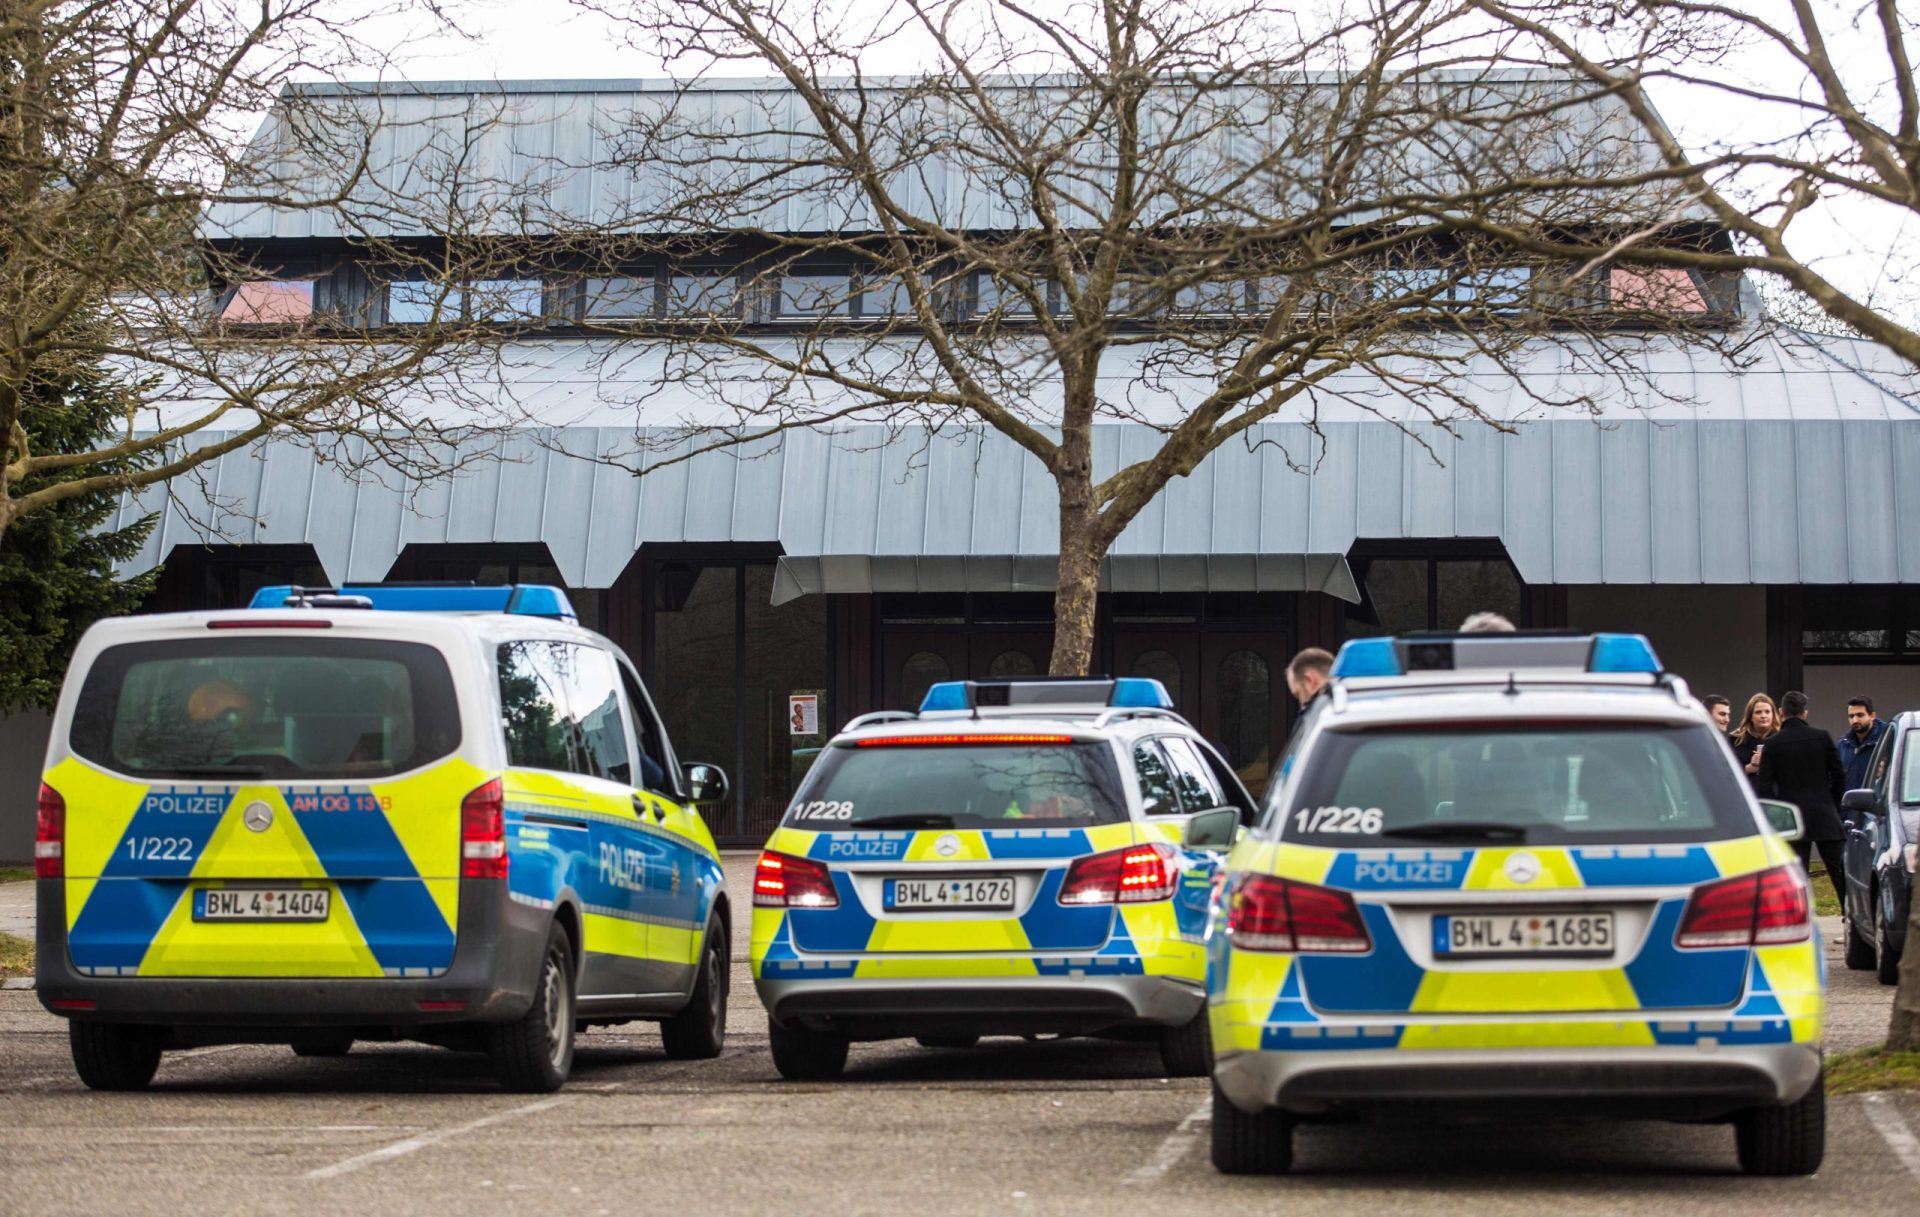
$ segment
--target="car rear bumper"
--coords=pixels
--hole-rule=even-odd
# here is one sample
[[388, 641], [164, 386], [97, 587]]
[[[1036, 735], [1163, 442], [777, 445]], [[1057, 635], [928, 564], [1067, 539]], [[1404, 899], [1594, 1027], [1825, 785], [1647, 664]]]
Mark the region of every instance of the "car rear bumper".
[[1215, 1069], [1219, 1088], [1238, 1107], [1251, 1113], [1275, 1107], [1311, 1116], [1350, 1107], [1416, 1103], [1492, 1106], [1511, 1111], [1516, 1104], [1540, 1103], [1558, 1115], [1629, 1114], [1664, 1118], [1712, 1120], [1746, 1107], [1791, 1103], [1806, 1093], [1819, 1076], [1822, 1058], [1818, 1044], [1790, 1044], [1455, 1050], [1349, 1049], [1298, 1052], [1256, 1051], [1221, 1056]]
[[1124, 1027], [1183, 1025], [1203, 1008], [1204, 993], [1198, 984], [1163, 976], [1135, 975], [990, 978], [756, 980], [758, 994], [775, 1023], [839, 1031], [856, 1039], [880, 1039], [932, 1033], [997, 1034], [1092, 1034]]
[[511, 1021], [530, 1006], [553, 912], [512, 901], [501, 883], [462, 881], [455, 951], [448, 970], [432, 978], [97, 977], [74, 970], [66, 950], [64, 884], [56, 879], [37, 882], [36, 993], [49, 1012], [80, 1020], [193, 1028], [251, 1029], [264, 1035], [278, 1029], [368, 1027], [392, 1028], [469, 1021]]

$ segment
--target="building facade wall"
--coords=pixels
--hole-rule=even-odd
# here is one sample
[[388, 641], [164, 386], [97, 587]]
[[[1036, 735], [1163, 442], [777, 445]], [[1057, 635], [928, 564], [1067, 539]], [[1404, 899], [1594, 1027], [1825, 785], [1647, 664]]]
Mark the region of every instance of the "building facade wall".
[[40, 711], [27, 711], [0, 719], [0, 865], [30, 865], [33, 854], [38, 784], [51, 727], [50, 716]]
[[1719, 693], [1738, 705], [1755, 692], [1768, 691], [1777, 697], [1781, 691], [1767, 688], [1768, 623], [1765, 588], [1746, 586], [1655, 587], [1611, 585], [1567, 587], [1567, 627], [1576, 630], [1645, 633], [1668, 668], [1685, 679], [1696, 694]]

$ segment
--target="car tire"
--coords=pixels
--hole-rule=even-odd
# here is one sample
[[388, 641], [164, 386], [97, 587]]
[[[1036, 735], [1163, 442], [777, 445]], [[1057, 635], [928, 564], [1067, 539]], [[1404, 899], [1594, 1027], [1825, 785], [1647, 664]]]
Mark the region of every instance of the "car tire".
[[149, 1027], [122, 1024], [69, 1021], [70, 1054], [78, 1077], [89, 1089], [105, 1091], [136, 1091], [145, 1089], [155, 1076], [162, 1052], [157, 1032]]
[[1875, 955], [1876, 959], [1876, 977], [1880, 984], [1888, 986], [1898, 985], [1899, 979], [1900, 952], [1893, 947], [1888, 926], [1876, 915]]
[[1813, 1175], [1822, 1163], [1825, 1145], [1825, 1086], [1823, 1069], [1813, 1086], [1803, 1097], [1791, 1104], [1748, 1109], [1735, 1118], [1737, 1153], [1742, 1170], [1749, 1175], [1777, 1177]]
[[784, 1079], [794, 1081], [827, 1081], [837, 1079], [844, 1070], [850, 1046], [847, 1036], [826, 1032], [818, 1032], [796, 1027], [784, 1027], [776, 1023], [769, 1026], [770, 1046], [775, 1066]]
[[1221, 1091], [1216, 1081], [1212, 1090], [1211, 1157], [1215, 1170], [1226, 1175], [1279, 1175], [1291, 1170], [1292, 1161], [1294, 1119], [1285, 1112], [1271, 1109], [1254, 1114], [1245, 1113], [1231, 1103]]
[[730, 976], [730, 962], [727, 933], [717, 920], [708, 930], [703, 943], [694, 986], [687, 1006], [677, 1014], [661, 1022], [661, 1034], [666, 1053], [671, 1059], [700, 1060], [718, 1058], [724, 1046]]
[[575, 1016], [573, 954], [567, 932], [557, 922], [551, 926], [532, 1003], [526, 1013], [513, 1022], [493, 1025], [488, 1028], [488, 1052], [495, 1075], [503, 1088], [517, 1093], [550, 1093], [565, 1085], [574, 1055]]
[[1170, 1077], [1205, 1077], [1212, 1073], [1213, 1059], [1208, 1012], [1204, 1004], [1187, 1023], [1161, 1029], [1158, 1039], [1159, 1049], [1164, 1071]]
[[915, 1041], [920, 1047], [932, 1049], [968, 1049], [978, 1044], [980, 1038], [978, 1035], [915, 1036]]
[[1846, 922], [1846, 943], [1844, 961], [1849, 970], [1861, 971], [1873, 969], [1876, 964], [1876, 953], [1874, 945], [1862, 937], [1852, 919], [1848, 918]]
[[330, 1058], [348, 1055], [354, 1044], [354, 1038], [350, 1036], [335, 1036], [331, 1037], [319, 1037], [296, 1041], [291, 1046], [297, 1056], [305, 1058]]

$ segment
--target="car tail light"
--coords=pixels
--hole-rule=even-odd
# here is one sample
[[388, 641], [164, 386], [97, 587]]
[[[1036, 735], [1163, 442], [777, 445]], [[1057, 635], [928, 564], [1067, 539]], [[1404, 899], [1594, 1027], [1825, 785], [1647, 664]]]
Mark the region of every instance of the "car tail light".
[[35, 875], [40, 878], [61, 878], [64, 874], [64, 843], [66, 808], [63, 797], [49, 785], [42, 783], [39, 788], [36, 821], [35, 850]]
[[504, 794], [502, 781], [496, 778], [475, 789], [464, 798], [461, 805], [461, 838], [462, 878], [501, 880], [507, 878], [509, 864], [504, 819]]
[[756, 866], [753, 901], [756, 906], [826, 909], [838, 907], [839, 899], [828, 868], [816, 860], [768, 851], [762, 854]]
[[1079, 858], [1070, 866], [1061, 887], [1058, 899], [1061, 904], [1074, 905], [1148, 902], [1170, 898], [1174, 892], [1178, 877], [1172, 847], [1159, 843], [1149, 843]]
[[1246, 875], [1235, 884], [1228, 897], [1228, 932], [1233, 946], [1242, 949], [1299, 953], [1364, 953], [1372, 950], [1371, 938], [1352, 896], [1343, 891], [1265, 875]]
[[1773, 945], [1803, 941], [1811, 936], [1811, 910], [1807, 884], [1797, 866], [1783, 866], [1705, 884], [1693, 890], [1675, 937], [1677, 948], [1700, 949]]
[[856, 740], [855, 745], [860, 748], [893, 747], [956, 746], [1054, 745], [1072, 744], [1075, 738], [1066, 734], [1012, 733], [975, 733], [971, 734], [929, 734], [874, 737]]
[[217, 619], [207, 622], [207, 628], [215, 630], [242, 629], [332, 629], [333, 623], [325, 619], [290, 619], [284, 618], [254, 619], [236, 618], [232, 619]]

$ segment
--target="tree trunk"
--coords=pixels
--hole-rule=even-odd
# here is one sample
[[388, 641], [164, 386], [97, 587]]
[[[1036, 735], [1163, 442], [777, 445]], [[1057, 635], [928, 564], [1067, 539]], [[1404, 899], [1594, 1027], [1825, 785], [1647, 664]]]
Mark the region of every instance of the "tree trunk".
[[[1894, 1051], [1920, 1051], [1920, 898], [1910, 900], [1910, 911], [1905, 944], [1899, 970], [1899, 977], [1888, 1034], [1887, 1049]], [[1914, 895], [1920, 897], [1920, 888]]]
[[1056, 586], [1053, 648], [1048, 673], [1057, 676], [1087, 675], [1091, 670], [1100, 564], [1105, 554], [1096, 537], [1097, 525], [1085, 515], [1071, 520], [1063, 503], [1058, 580]]

